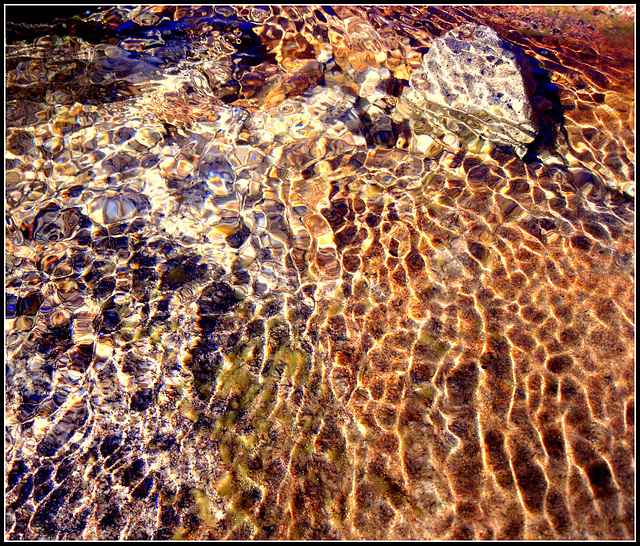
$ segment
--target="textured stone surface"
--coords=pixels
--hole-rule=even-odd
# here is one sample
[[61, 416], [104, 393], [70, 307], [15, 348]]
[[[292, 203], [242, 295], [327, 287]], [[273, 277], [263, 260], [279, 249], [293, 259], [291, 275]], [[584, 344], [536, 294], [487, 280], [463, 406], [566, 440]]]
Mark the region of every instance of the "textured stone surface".
[[463, 123], [475, 133], [495, 142], [513, 146], [521, 156], [528, 145], [535, 139], [538, 127], [536, 110], [531, 99], [536, 86], [529, 61], [516, 47], [502, 39], [493, 29], [483, 25], [466, 24], [453, 29], [434, 41], [429, 51], [424, 55], [422, 67], [413, 72], [410, 79], [411, 89], [406, 90], [406, 96], [415, 106], [435, 112]]

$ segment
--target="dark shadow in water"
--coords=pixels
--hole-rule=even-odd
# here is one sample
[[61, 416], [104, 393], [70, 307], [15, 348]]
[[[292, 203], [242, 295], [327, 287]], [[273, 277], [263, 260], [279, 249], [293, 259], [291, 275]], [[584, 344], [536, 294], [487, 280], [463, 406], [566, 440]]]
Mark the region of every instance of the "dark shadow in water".
[[[234, 64], [234, 76], [239, 80], [242, 74], [266, 60], [274, 61], [274, 55], [269, 52], [254, 31], [255, 25], [235, 15], [226, 16], [210, 13], [206, 16], [195, 16], [174, 20], [175, 7], [167, 6], [152, 25], [131, 20], [125, 21], [123, 16], [113, 17], [114, 22], [103, 22], [87, 19], [90, 14], [107, 13], [114, 10], [90, 10], [73, 7], [39, 6], [35, 9], [16, 6], [7, 8], [6, 43], [10, 46], [18, 42], [26, 42], [23, 49], [8, 52], [6, 63], [7, 72], [22, 70], [25, 61], [32, 62], [29, 44], [35, 44], [38, 39], [49, 36], [81, 38], [85, 43], [94, 44], [122, 45], [123, 40], [138, 40], [142, 48], [123, 49], [123, 54], [116, 59], [101, 56], [91, 61], [79, 58], [73, 48], [52, 47], [51, 58], [47, 59], [46, 70], [58, 72], [44, 81], [23, 82], [19, 85], [8, 84], [7, 99], [45, 102], [52, 96], [56, 103], [71, 104], [75, 102], [98, 104], [123, 100], [137, 92], [123, 79], [135, 73], [151, 78], [155, 72], [180, 67], [180, 62], [198, 60], [200, 38], [215, 31], [220, 34], [220, 38], [236, 50], [230, 56]], [[237, 96], [225, 97], [225, 102], [232, 102]]]
[[537, 151], [544, 149], [550, 149], [556, 146], [560, 132], [568, 140], [564, 126], [564, 117], [559, 95], [559, 89], [551, 81], [548, 73], [537, 60], [525, 55], [531, 65], [534, 79], [537, 85], [536, 87], [535, 96], [547, 101], [552, 105], [547, 111], [539, 113], [539, 130], [536, 139], [529, 145], [528, 150], [523, 159], [526, 163], [540, 162]]
[[6, 43], [10, 44], [16, 41], [24, 40], [28, 41], [44, 36], [51, 35], [64, 36], [69, 35], [88, 36], [100, 34], [102, 40], [113, 34], [111, 29], [101, 29], [96, 21], [85, 21], [83, 18], [97, 11], [81, 6], [43, 6], [6, 6]]

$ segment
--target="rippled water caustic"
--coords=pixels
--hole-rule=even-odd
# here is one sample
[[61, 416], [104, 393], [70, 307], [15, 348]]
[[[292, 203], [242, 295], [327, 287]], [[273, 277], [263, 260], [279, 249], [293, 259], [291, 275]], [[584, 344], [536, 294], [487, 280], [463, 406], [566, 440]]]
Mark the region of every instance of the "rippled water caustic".
[[484, 7], [180, 7], [97, 8], [77, 15], [9, 9], [6, 31], [6, 537], [10, 539], [634, 539], [634, 15], [632, 8]]

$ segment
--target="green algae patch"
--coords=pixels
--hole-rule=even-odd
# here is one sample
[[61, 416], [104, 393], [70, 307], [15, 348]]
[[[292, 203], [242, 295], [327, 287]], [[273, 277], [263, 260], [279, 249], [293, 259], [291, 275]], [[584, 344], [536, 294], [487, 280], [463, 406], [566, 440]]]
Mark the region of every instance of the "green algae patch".
[[241, 400], [241, 407], [244, 408], [248, 407], [254, 400], [258, 394], [260, 390], [261, 386], [258, 384], [254, 383], [249, 386], [246, 392], [242, 395]]
[[382, 473], [368, 473], [368, 478], [376, 490], [383, 496], [389, 499], [389, 500], [395, 509], [404, 508], [407, 504], [407, 498], [401, 487], [390, 478]]
[[230, 429], [235, 423], [237, 419], [238, 415], [237, 411], [233, 410], [228, 410], [220, 421], [221, 426], [225, 429]]
[[414, 345], [414, 353], [424, 358], [429, 361], [438, 361], [442, 360], [451, 347], [451, 344], [447, 342], [438, 340], [428, 334], [423, 332]]
[[255, 380], [251, 373], [239, 365], [233, 366], [222, 373], [219, 379], [219, 398], [225, 398], [232, 393], [239, 394], [245, 393], [254, 382]]
[[259, 399], [258, 403], [258, 407], [256, 413], [260, 415], [264, 415], [272, 410], [274, 401], [276, 397], [276, 389], [274, 389], [275, 381], [269, 378], [259, 385], [262, 389]]
[[221, 481], [216, 490], [221, 497], [227, 497], [235, 492], [234, 486], [235, 482], [234, 478], [231, 472], [227, 472], [227, 473]]
[[277, 405], [272, 414], [272, 418], [276, 419], [279, 422], [285, 427], [290, 427], [293, 423], [293, 416], [286, 406], [286, 405], [283, 401], [279, 401]]
[[309, 362], [305, 355], [299, 352], [299, 363], [297, 367], [297, 373], [294, 378], [296, 385], [303, 386], [307, 386], [309, 382], [310, 376], [310, 367]]
[[276, 350], [273, 356], [274, 360], [282, 362], [285, 366], [285, 377], [296, 377], [296, 374], [301, 365], [306, 361], [305, 355], [298, 349], [294, 349], [288, 345], [284, 345]]
[[431, 404], [435, 399], [438, 393], [436, 388], [432, 383], [428, 383], [425, 385], [415, 389], [415, 392], [419, 394], [428, 404]]
[[345, 304], [345, 297], [341, 287], [339, 287], [332, 293], [327, 312], [328, 317], [330, 318], [343, 313], [344, 308]]
[[193, 387], [204, 397], [209, 400], [214, 394], [216, 387], [215, 383], [200, 381], [194, 381]]
[[347, 452], [345, 446], [338, 446], [340, 447], [331, 448], [326, 454], [327, 460], [331, 462], [335, 467], [338, 473], [342, 474], [349, 469], [349, 461]]
[[162, 331], [160, 327], [154, 327], [151, 331], [149, 335], [149, 337], [150, 341], [154, 344], [156, 344], [160, 343], [161, 339], [161, 333]]
[[329, 306], [328, 312], [327, 313], [329, 317], [333, 317], [342, 313], [344, 309], [344, 302], [337, 301], [333, 301]]
[[257, 342], [253, 341], [239, 346], [226, 355], [226, 357], [232, 364], [236, 365], [246, 363], [250, 361], [253, 357], [254, 349]]
[[172, 537], [171, 540], [186, 540], [186, 538], [189, 532], [188, 530], [181, 526], [179, 526]]
[[266, 325], [266, 327], [267, 331], [272, 329], [278, 326], [288, 326], [288, 323], [285, 318], [280, 316], [276, 316], [271, 318], [267, 320]]
[[204, 492], [197, 489], [190, 490], [197, 508], [200, 519], [208, 525], [212, 525], [215, 524], [215, 519], [210, 509], [211, 502]]
[[188, 419], [194, 423], [198, 421], [199, 412], [197, 411], [188, 399], [183, 399], [179, 406], [180, 413]]
[[229, 430], [223, 437], [220, 443], [219, 448], [220, 454], [223, 462], [229, 466], [232, 466], [236, 472], [237, 465], [247, 458], [250, 451], [250, 447], [246, 443], [243, 438]]
[[435, 202], [429, 202], [424, 205], [426, 209], [435, 213], [438, 213], [444, 210], [446, 208], [442, 205]]

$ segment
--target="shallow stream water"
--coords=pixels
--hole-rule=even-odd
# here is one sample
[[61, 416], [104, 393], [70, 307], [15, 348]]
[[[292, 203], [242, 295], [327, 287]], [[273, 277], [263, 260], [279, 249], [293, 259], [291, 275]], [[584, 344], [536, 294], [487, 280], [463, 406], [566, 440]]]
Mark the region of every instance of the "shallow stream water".
[[[5, 209], [6, 349], [6, 539], [634, 539], [634, 21], [626, 9], [377, 6], [145, 7], [31, 14], [15, 9], [7, 12]], [[545, 133], [523, 155], [440, 118], [417, 115], [404, 101], [414, 73], [438, 36], [469, 21], [491, 27], [522, 50], [533, 65]]]

